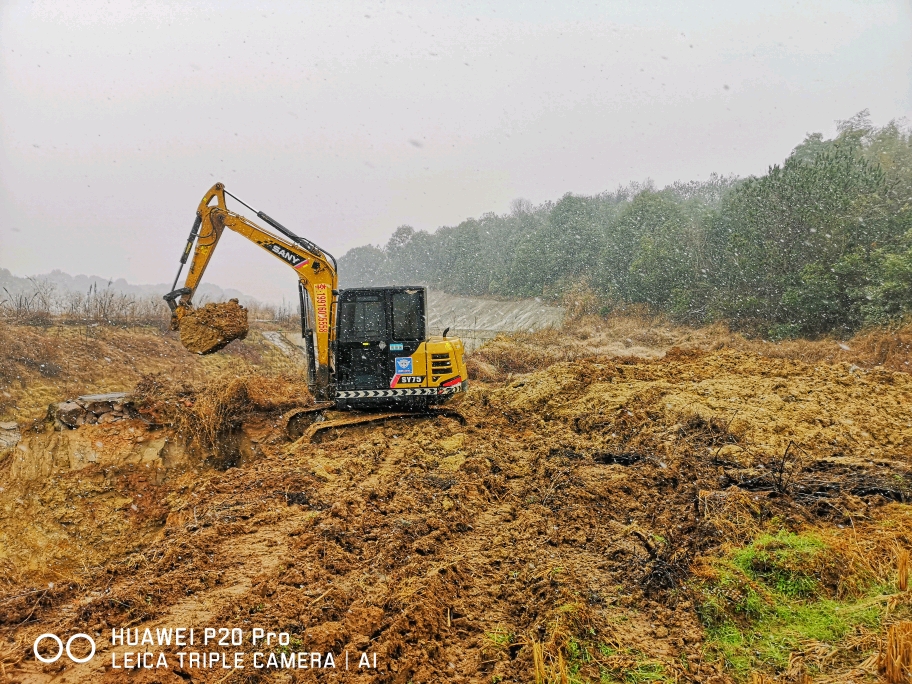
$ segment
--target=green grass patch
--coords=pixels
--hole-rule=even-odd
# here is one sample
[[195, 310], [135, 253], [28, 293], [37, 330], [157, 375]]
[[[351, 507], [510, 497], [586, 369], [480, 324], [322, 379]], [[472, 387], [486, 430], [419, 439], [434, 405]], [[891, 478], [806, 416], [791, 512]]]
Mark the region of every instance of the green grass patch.
[[486, 632], [484, 636], [487, 642], [497, 649], [502, 649], [506, 648], [513, 643], [515, 636], [513, 633], [502, 628], [498, 628], [490, 632]]
[[759, 537], [748, 546], [736, 551], [731, 557], [732, 564], [755, 580], [763, 581], [766, 585], [780, 593], [792, 597], [805, 597], [815, 595], [819, 590], [819, 569], [821, 564], [826, 562], [827, 549], [823, 542], [811, 535], [798, 535], [783, 530], [775, 535], [766, 534]]
[[813, 534], [795, 534], [783, 531], [773, 535], [762, 535], [746, 546], [735, 550], [714, 562], [715, 578], [697, 587], [701, 596], [700, 614], [707, 632], [707, 645], [710, 656], [723, 659], [727, 668], [738, 680], [746, 681], [752, 671], [780, 672], [788, 666], [790, 653], [800, 650], [800, 641], [810, 639], [836, 645], [857, 625], [873, 629], [879, 628], [882, 606], [869, 599], [884, 589], [872, 583], [861, 584], [863, 594], [837, 600], [835, 588], [844, 571], [840, 558]]

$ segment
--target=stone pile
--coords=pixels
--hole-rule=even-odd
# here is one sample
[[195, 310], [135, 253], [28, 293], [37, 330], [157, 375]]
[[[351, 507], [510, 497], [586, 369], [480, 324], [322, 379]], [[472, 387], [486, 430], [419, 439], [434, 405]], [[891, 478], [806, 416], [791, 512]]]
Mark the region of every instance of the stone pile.
[[136, 417], [136, 412], [130, 403], [130, 396], [126, 392], [80, 396], [75, 399], [49, 405], [49, 417], [69, 428], [74, 428], [85, 425], [114, 423], [130, 417]]

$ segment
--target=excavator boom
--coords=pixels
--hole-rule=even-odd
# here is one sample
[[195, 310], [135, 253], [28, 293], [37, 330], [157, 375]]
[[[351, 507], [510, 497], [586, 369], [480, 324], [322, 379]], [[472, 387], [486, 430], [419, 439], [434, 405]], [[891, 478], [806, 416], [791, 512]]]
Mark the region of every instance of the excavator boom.
[[334, 333], [333, 316], [333, 297], [338, 285], [338, 279], [335, 258], [308, 240], [299, 237], [268, 216], [237, 200], [255, 212], [257, 216], [281, 233], [281, 237], [265, 230], [243, 216], [227, 209], [226, 195], [238, 199], [226, 191], [223, 184], [217, 183], [206, 193], [199, 205], [196, 219], [181, 260], [182, 267], [192, 250], [192, 258], [183, 289], [175, 289], [165, 297], [172, 309], [171, 329], [179, 329], [182, 319], [192, 311], [192, 299], [225, 229], [229, 229], [245, 237], [293, 269], [298, 277], [299, 287], [308, 309], [313, 313], [312, 320], [305, 316], [302, 334], [309, 347], [314, 394], [320, 399], [328, 396], [330, 381], [330, 348]]

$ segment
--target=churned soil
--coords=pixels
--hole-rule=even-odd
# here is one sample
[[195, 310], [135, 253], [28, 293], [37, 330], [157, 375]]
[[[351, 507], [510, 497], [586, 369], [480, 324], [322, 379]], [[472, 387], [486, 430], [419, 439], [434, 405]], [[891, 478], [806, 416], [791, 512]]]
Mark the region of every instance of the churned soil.
[[[831, 529], [886, 518], [912, 496], [912, 375], [879, 368], [818, 364], [730, 349], [707, 351], [674, 349], [657, 359], [605, 356], [537, 362], [538, 370], [475, 384], [452, 404], [465, 418], [412, 419], [330, 431], [318, 444], [292, 444], [280, 431], [278, 406], [262, 405], [226, 426], [235, 439], [207, 442], [212, 449], [236, 449], [232, 458], [186, 444], [173, 427], [130, 423], [129, 439], [107, 424], [62, 433], [75, 445], [83, 430], [99, 452], [95, 462], [73, 470], [61, 457], [43, 469], [15, 466], [15, 453], [2, 462], [1, 522], [37, 539], [31, 559], [45, 553], [50, 562], [37, 565], [14, 553], [6, 554], [0, 610], [0, 662], [13, 681], [122, 682], [124, 673], [111, 669], [111, 628], [218, 627], [288, 631], [295, 651], [377, 654], [377, 669], [276, 670], [181, 669], [173, 656], [167, 669], [135, 672], [137, 681], [184, 682], [322, 681], [371, 682], [733, 681], [723, 662], [710, 658], [696, 600], [688, 587], [694, 567], [732, 541], [750, 539], [766, 522]], [[31, 642], [42, 632], [94, 634], [101, 655], [85, 666], [43, 665], [31, 655]], [[180, 397], [171, 394], [155, 410], [165, 417]], [[61, 433], [36, 433], [28, 448], [39, 454], [41, 441]], [[143, 391], [151, 404], [156, 387], [147, 383]]]
[[191, 311], [180, 320], [179, 329], [181, 343], [187, 350], [197, 354], [210, 354], [223, 348], [235, 339], [244, 339], [249, 331], [247, 309], [241, 306], [236, 299], [221, 303], [210, 303]]

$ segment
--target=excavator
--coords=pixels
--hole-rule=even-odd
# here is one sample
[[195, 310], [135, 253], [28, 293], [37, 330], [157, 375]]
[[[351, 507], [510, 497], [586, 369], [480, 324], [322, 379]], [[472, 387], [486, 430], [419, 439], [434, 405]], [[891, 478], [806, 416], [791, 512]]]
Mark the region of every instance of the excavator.
[[[171, 310], [171, 328], [179, 331], [183, 320], [194, 312], [192, 299], [226, 227], [251, 241], [291, 269], [297, 275], [301, 320], [301, 332], [307, 364], [307, 383], [317, 403], [291, 411], [283, 418], [290, 438], [309, 441], [330, 428], [400, 418], [443, 414], [464, 422], [458, 412], [448, 411], [441, 406], [468, 387], [462, 340], [447, 336], [448, 328], [439, 336], [427, 335], [427, 292], [422, 286], [338, 289], [337, 259], [311, 241], [298, 236], [262, 211], [258, 211], [226, 190], [224, 184], [216, 183], [202, 198], [171, 290], [164, 298]], [[227, 196], [238, 202], [277, 232], [270, 232], [226, 206]], [[177, 288], [180, 274], [192, 252], [192, 259], [183, 287]]]

